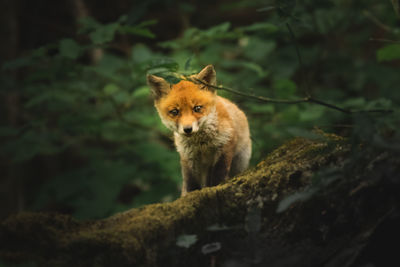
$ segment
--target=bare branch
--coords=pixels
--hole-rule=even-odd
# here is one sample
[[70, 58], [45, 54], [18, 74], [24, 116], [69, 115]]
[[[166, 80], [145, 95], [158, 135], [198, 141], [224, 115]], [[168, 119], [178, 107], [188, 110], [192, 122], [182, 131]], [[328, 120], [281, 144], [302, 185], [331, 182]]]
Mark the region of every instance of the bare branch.
[[316, 104], [348, 114], [363, 113], [390, 113], [394, 111], [390, 109], [382, 109], [360, 110], [351, 110], [343, 108], [337, 106], [315, 98], [311, 96], [308, 96], [303, 98], [291, 100], [289, 99], [274, 99], [266, 97], [254, 95], [255, 94], [248, 94], [238, 91], [234, 89], [221, 86], [212, 85], [204, 82], [204, 81], [194, 78], [187, 77], [184, 79], [195, 83], [199, 83], [208, 87], [213, 88], [219, 90], [223, 90], [234, 94], [253, 99], [268, 103], [283, 104], [291, 104], [308, 103], [312, 103]]
[[369, 41], [384, 42], [389, 43], [393, 43], [400, 44], [400, 41], [390, 40], [390, 39], [374, 38], [370, 38]]
[[376, 17], [370, 12], [367, 10], [363, 10], [363, 14], [377, 26], [383, 30], [389, 32], [393, 33], [395, 32], [393, 28], [385, 24]]

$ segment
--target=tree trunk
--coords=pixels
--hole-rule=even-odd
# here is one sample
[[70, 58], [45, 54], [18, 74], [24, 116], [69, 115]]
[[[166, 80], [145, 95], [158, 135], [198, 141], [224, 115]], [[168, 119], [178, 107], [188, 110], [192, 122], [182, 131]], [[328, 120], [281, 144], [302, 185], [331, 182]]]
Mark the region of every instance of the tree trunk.
[[361, 162], [349, 172], [341, 171], [351, 154], [344, 141], [333, 136], [323, 140], [296, 139], [274, 151], [254, 168], [222, 185], [195, 191], [171, 203], [155, 204], [117, 214], [107, 219], [96, 221], [78, 221], [68, 216], [52, 214], [24, 213], [9, 218], [0, 225], [0, 254], [3, 259], [14, 262], [33, 260], [47, 266], [244, 266], [368, 266], [383, 266], [389, 260], [397, 260], [392, 267], [399, 263], [390, 241], [398, 240], [398, 203], [399, 159], [384, 153], [376, 156], [370, 162]]
[[[0, 178], [0, 219], [4, 219], [7, 215], [18, 212], [23, 210], [25, 204], [23, 191], [24, 191], [22, 178], [19, 174], [18, 168], [9, 163], [9, 159], [0, 159], [2, 162], [1, 166], [3, 173]], [[19, 52], [19, 24], [18, 20], [19, 6], [19, 1], [15, 0], [4, 0], [0, 2], [0, 61], [5, 62], [16, 58]], [[7, 115], [3, 119], [0, 115], [0, 120], [5, 120], [7, 126], [16, 127], [18, 123], [18, 119], [20, 111], [20, 97], [18, 87], [14, 84], [17, 84], [18, 74], [16, 70], [8, 71], [3, 75], [12, 82], [6, 83], [2, 89], [8, 93], [0, 94], [0, 111]]]

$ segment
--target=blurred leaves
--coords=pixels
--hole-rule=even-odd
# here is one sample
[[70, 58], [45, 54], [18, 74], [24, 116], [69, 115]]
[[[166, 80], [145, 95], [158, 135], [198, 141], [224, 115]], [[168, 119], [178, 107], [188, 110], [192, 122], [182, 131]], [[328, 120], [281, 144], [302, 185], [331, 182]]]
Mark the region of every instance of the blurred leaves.
[[70, 59], [75, 59], [79, 56], [81, 51], [81, 47], [72, 39], [64, 39], [60, 41], [59, 50], [61, 56]]
[[377, 51], [377, 58], [379, 62], [387, 61], [398, 60], [400, 59], [400, 45], [398, 44], [390, 44], [392, 45], [388, 45], [382, 48]]
[[399, 0], [391, 0], [394, 10], [398, 17], [399, 16], [400, 18], [400, 4]]
[[154, 38], [155, 36], [147, 27], [157, 23], [157, 20], [152, 20], [144, 21], [136, 25], [131, 25], [127, 24], [127, 16], [121, 16], [116, 22], [107, 24], [102, 24], [97, 21], [92, 17], [88, 17], [82, 18], [79, 22], [81, 26], [79, 32], [81, 34], [88, 34], [93, 44], [100, 45], [108, 43], [112, 41], [117, 33], [122, 34], [129, 34], [141, 36], [149, 38]]

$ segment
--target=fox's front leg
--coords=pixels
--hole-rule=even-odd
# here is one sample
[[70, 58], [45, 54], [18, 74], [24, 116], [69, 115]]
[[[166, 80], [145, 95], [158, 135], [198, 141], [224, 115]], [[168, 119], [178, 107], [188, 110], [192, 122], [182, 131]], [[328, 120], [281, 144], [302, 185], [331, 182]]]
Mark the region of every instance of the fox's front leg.
[[182, 184], [181, 196], [184, 196], [189, 192], [200, 188], [195, 178], [193, 168], [193, 163], [188, 160], [184, 159], [181, 158], [181, 168], [183, 181]]
[[214, 186], [219, 184], [228, 178], [229, 178], [229, 176], [232, 160], [232, 156], [229, 154], [222, 154], [219, 158], [216, 163], [211, 170], [207, 178], [206, 185], [204, 186]]

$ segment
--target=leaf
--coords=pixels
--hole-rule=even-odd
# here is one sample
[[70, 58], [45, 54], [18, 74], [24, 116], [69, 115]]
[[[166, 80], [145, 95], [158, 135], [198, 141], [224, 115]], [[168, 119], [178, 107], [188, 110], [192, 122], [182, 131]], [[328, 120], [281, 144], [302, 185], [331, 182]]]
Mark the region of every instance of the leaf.
[[132, 98], [142, 98], [146, 97], [150, 95], [150, 91], [148, 87], [149, 86], [143, 86], [141, 87], [140, 87], [134, 90], [131, 95]]
[[290, 123], [297, 123], [299, 119], [300, 115], [299, 114], [299, 107], [295, 105], [293, 105], [285, 108], [280, 114], [281, 118], [281, 122]]
[[365, 107], [366, 103], [366, 102], [365, 98], [361, 97], [356, 97], [354, 98], [350, 98], [344, 101], [342, 105], [343, 105], [343, 107], [349, 108], [351, 109], [360, 108], [360, 109]]
[[296, 0], [281, 0], [276, 2], [278, 5], [278, 13], [280, 17], [284, 18], [291, 17], [293, 11], [296, 6]]
[[120, 89], [116, 84], [111, 83], [107, 84], [103, 89], [103, 92], [107, 95], [112, 95], [119, 91]]
[[337, 167], [331, 167], [333, 168], [328, 168], [320, 171], [315, 174], [313, 178], [313, 185], [301, 192], [296, 192], [293, 194], [288, 196], [279, 202], [277, 209], [277, 213], [280, 213], [288, 209], [293, 203], [300, 201], [306, 201], [322, 189], [327, 187], [342, 176], [339, 175], [340, 171]]
[[309, 106], [304, 110], [300, 113], [300, 118], [299, 116], [300, 121], [308, 122], [314, 122], [322, 117], [324, 113], [324, 108], [325, 107], [313, 105], [315, 106]]
[[194, 56], [193, 53], [186, 61], [184, 66], [184, 70], [187, 71], [190, 69], [191, 62]]
[[400, 45], [398, 44], [391, 44], [379, 49], [377, 52], [377, 58], [378, 62], [389, 61], [396, 60], [400, 59]]
[[40, 59], [44, 58], [47, 54], [50, 45], [46, 45], [41, 47], [40, 47], [32, 51], [30, 55], [25, 56], [8, 61], [4, 62], [3, 66], [2, 67], [3, 70], [12, 70], [32, 65], [39, 59]]
[[128, 93], [125, 91], [121, 90], [120, 91], [118, 86], [118, 88], [119, 92], [118, 90], [116, 93], [115, 92], [113, 96], [116, 102], [121, 104], [124, 103], [125, 105], [129, 105], [129, 97], [130, 97]]
[[121, 26], [120, 28], [119, 26], [118, 32], [119, 32], [123, 34], [130, 34], [135, 35], [142, 36], [150, 38], [154, 38], [156, 37], [149, 29], [135, 26]]
[[80, 25], [78, 33], [81, 34], [87, 33], [99, 27], [101, 27], [101, 24], [96, 20], [92, 17], [84, 17], [80, 19], [79, 20], [78, 22]]
[[282, 98], [289, 98], [294, 96], [297, 89], [297, 85], [292, 81], [288, 79], [279, 79], [274, 83], [275, 91], [277, 97]]
[[223, 65], [224, 67], [233, 68], [248, 69], [256, 73], [258, 77], [265, 77], [270, 73], [264, 69], [263, 68], [261, 64], [258, 64], [250, 61], [238, 60], [229, 60], [231, 61], [224, 62]]
[[155, 19], [151, 19], [153, 20], [147, 20], [143, 21], [136, 26], [140, 27], [145, 27], [157, 24], [159, 22]]
[[389, 99], [383, 98], [380, 98], [376, 99], [367, 103], [365, 107], [365, 109], [388, 109], [392, 108], [392, 101]]
[[271, 104], [261, 103], [257, 104], [249, 105], [248, 108], [252, 113], [271, 114], [275, 112], [275, 106]]
[[263, 63], [264, 63], [266, 57], [267, 57], [274, 51], [276, 47], [276, 43], [273, 41], [268, 40], [264, 40], [260, 38], [254, 37], [250, 38], [249, 37], [248, 43], [245, 48], [244, 54], [247, 57], [252, 61]]
[[180, 82], [182, 80], [175, 75], [168, 75], [164, 77], [166, 78], [165, 79], [168, 83], [172, 84], [176, 84]]
[[393, 7], [394, 10], [398, 17], [399, 16], [400, 18], [400, 1], [398, 0], [391, 0]]
[[208, 254], [217, 252], [217, 251], [221, 250], [221, 246], [222, 247], [220, 242], [213, 242], [215, 243], [210, 243], [203, 246], [201, 250], [204, 255], [208, 255]]
[[0, 137], [5, 137], [14, 136], [18, 134], [19, 132], [19, 130], [15, 128], [11, 127], [4, 126], [0, 126]]
[[229, 23], [231, 22], [225, 22], [216, 26], [212, 27], [205, 31], [204, 32], [205, 35], [211, 37], [215, 36], [219, 34], [226, 33], [229, 29], [231, 24]]
[[155, 59], [151, 62], [150, 67], [150, 69], [157, 68], [165, 68], [172, 72], [174, 72], [178, 70], [179, 69], [179, 65], [174, 59], [170, 58], [163, 58], [159, 59]]
[[179, 68], [179, 64], [173, 59], [169, 58], [163, 58], [159, 59], [156, 59], [151, 62], [147, 72], [149, 73], [147, 74], [151, 74], [159, 76], [164, 76], [177, 72]]
[[59, 52], [60, 56], [70, 59], [75, 59], [79, 56], [80, 52], [80, 47], [76, 42], [75, 40], [71, 39], [64, 39], [60, 41], [59, 46]]
[[251, 25], [242, 27], [240, 28], [239, 29], [246, 32], [257, 32], [261, 31], [264, 33], [273, 33], [277, 31], [278, 29], [278, 27], [273, 24], [264, 22], [258, 22], [260, 23], [255, 23]]
[[2, 69], [5, 70], [12, 70], [27, 66], [31, 65], [32, 63], [32, 59], [29, 57], [22, 57], [13, 60], [7, 61], [3, 64]]
[[151, 50], [146, 46], [142, 44], [137, 44], [139, 45], [135, 45], [132, 50], [132, 57], [131, 55], [132, 60], [136, 63], [143, 63], [148, 61], [151, 60], [152, 54]]
[[300, 201], [304, 201], [308, 199], [314, 195], [317, 191], [317, 189], [315, 188], [311, 188], [302, 192], [297, 192], [289, 196], [288, 196], [279, 202], [276, 212], [279, 213], [283, 212], [289, 208], [290, 206], [296, 202]]
[[178, 237], [176, 243], [177, 246], [185, 248], [189, 248], [190, 247], [197, 242], [197, 235], [181, 235], [179, 236]]
[[207, 228], [208, 231], [225, 231], [234, 229], [236, 227], [229, 227], [223, 224], [223, 225], [218, 224], [214, 224], [208, 227]]
[[104, 25], [99, 27], [93, 32], [89, 34], [89, 36], [93, 43], [97, 45], [103, 44], [109, 42], [113, 40], [116, 32], [119, 27], [119, 23], [110, 23], [112, 24]]
[[253, 207], [249, 207], [247, 214], [245, 218], [245, 230], [249, 233], [257, 233], [260, 231], [262, 223], [261, 212], [261, 208], [260, 208], [257, 206], [251, 206]]
[[40, 94], [38, 94], [33, 97], [27, 101], [24, 105], [25, 108], [30, 108], [40, 106], [45, 107], [43, 106], [48, 106], [53, 105], [57, 102], [58, 107], [61, 108], [63, 107], [58, 104], [64, 103], [69, 105], [73, 103], [76, 99], [75, 96], [65, 91], [59, 90], [55, 90], [51, 91], [44, 91]]
[[258, 64], [251, 62], [242, 62], [242, 66], [251, 70], [255, 72], [260, 77], [264, 77], [268, 75], [268, 72], [264, 70], [262, 66]]
[[305, 130], [301, 128], [292, 127], [288, 127], [287, 130], [289, 133], [295, 137], [301, 137], [312, 140], [319, 140], [324, 139], [324, 137], [313, 132]]

